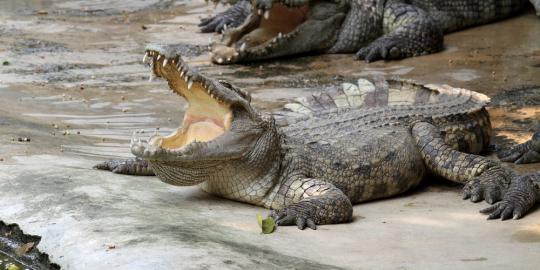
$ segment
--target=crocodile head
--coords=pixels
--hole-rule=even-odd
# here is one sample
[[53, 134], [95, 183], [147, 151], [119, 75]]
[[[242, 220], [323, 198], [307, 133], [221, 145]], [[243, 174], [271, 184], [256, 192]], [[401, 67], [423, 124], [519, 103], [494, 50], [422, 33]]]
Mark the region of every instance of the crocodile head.
[[223, 80], [217, 80], [204, 76], [185, 63], [179, 54], [172, 53], [170, 49], [157, 46], [148, 46], [144, 60], [150, 58], [154, 75], [166, 79], [171, 90], [187, 101], [188, 106], [183, 116], [183, 123], [173, 132], [167, 136], [155, 135], [146, 140], [132, 139], [131, 150], [134, 155], [143, 159], [148, 160], [154, 172], [163, 181], [171, 184], [184, 186], [198, 184], [210, 179], [224, 170], [240, 166], [264, 152], [257, 148], [261, 140], [278, 137], [274, 125], [273, 119], [260, 114], [250, 105], [250, 99], [249, 95]]
[[312, 1], [308, 4], [300, 6], [292, 6], [278, 0], [267, 10], [254, 10], [245, 20], [243, 24], [235, 28], [225, 30], [221, 42], [212, 45], [212, 62], [219, 64], [228, 64], [248, 61], [261, 60], [297, 54], [307, 53], [327, 50], [334, 44], [337, 38], [337, 34], [346, 15], [346, 8], [335, 3], [319, 1]]

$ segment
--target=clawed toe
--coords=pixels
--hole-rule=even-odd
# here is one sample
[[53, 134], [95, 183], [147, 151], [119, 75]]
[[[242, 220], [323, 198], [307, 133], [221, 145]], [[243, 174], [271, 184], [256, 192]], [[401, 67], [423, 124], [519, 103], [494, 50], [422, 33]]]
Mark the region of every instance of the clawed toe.
[[276, 226], [284, 226], [297, 225], [298, 229], [303, 230], [307, 227], [313, 230], [317, 229], [316, 223], [310, 217], [300, 215], [295, 211], [291, 209], [283, 209], [281, 210], [274, 211], [269, 215], [275, 220]]

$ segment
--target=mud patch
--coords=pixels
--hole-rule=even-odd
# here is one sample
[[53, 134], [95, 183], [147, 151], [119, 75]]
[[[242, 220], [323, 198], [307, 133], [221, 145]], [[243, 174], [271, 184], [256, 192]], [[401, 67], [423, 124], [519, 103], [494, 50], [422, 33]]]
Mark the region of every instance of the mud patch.
[[514, 90], [509, 90], [493, 97], [491, 103], [493, 107], [489, 109], [493, 128], [496, 134], [493, 139], [494, 146], [494, 150], [498, 151], [513, 144], [522, 143], [528, 140], [532, 134], [540, 125], [540, 87], [521, 87]]
[[472, 262], [487, 261], [487, 258], [483, 257], [479, 257], [477, 258], [473, 258], [461, 259], [461, 261], [466, 262]]
[[23, 39], [15, 42], [10, 50], [18, 54], [31, 54], [43, 52], [50, 52], [48, 53], [57, 52], [68, 52], [72, 51], [63, 44], [44, 40], [34, 39]]
[[491, 98], [492, 105], [497, 106], [506, 106], [510, 105], [527, 106], [540, 105], [540, 86], [534, 86], [532, 87], [521, 87], [505, 91]]
[[30, 235], [24, 234], [17, 224], [7, 224], [1, 221], [0, 222], [0, 253], [4, 253], [25, 267], [36, 270], [55, 270], [61, 268], [56, 264], [51, 262], [48, 255], [39, 251], [37, 247], [41, 239], [39, 236]]
[[194, 56], [198, 56], [204, 54], [208, 52], [207, 46], [201, 45], [194, 45], [180, 42], [180, 43], [174, 45], [175, 49], [175, 51], [180, 53], [183, 56], [188, 56], [186, 57]]
[[521, 230], [517, 231], [512, 235], [512, 239], [519, 242], [526, 243], [535, 243], [540, 242], [540, 224], [537, 224], [537, 225], [528, 229]]

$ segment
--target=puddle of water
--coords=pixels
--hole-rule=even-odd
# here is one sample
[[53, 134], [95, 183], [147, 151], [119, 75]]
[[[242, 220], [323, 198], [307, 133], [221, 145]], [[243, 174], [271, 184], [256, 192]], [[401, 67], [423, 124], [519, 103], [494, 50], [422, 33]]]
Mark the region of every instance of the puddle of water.
[[54, 0], [28, 0], [8, 1], [4, 0], [0, 2], [0, 15], [10, 15], [17, 14], [24, 15], [33, 14], [35, 11], [50, 7]]
[[458, 81], [462, 81], [466, 82], [474, 80], [480, 78], [480, 75], [478, 75], [476, 70], [468, 69], [463, 69], [459, 70], [449, 73], [449, 76], [453, 79]]
[[461, 259], [461, 261], [466, 262], [474, 262], [487, 261], [487, 258], [483, 257], [479, 257], [477, 258], [473, 258]]

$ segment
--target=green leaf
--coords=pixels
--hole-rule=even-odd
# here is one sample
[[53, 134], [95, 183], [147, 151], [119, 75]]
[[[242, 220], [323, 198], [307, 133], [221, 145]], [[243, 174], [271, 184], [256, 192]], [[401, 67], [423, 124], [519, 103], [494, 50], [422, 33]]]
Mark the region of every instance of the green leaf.
[[256, 215], [259, 226], [260, 227], [262, 228], [263, 220], [262, 216], [259, 214]]
[[269, 234], [274, 232], [276, 227], [274, 219], [272, 217], [268, 217], [267, 219], [262, 220], [262, 233], [265, 234]]
[[7, 270], [20, 270], [20, 266], [19, 268], [17, 265], [13, 264], [8, 264], [6, 267]]

